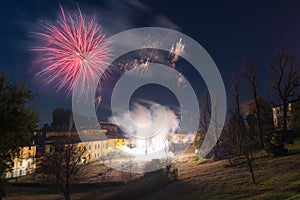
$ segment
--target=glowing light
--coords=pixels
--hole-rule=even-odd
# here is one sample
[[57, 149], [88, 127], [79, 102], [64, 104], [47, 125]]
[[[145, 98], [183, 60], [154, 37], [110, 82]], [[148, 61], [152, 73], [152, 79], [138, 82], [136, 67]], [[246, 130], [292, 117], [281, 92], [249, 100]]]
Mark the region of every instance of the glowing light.
[[[173, 136], [178, 129], [179, 125], [179, 119], [175, 114], [169, 107], [156, 104], [150, 102], [148, 106], [152, 107], [151, 114], [148, 107], [137, 103], [134, 104], [133, 109], [129, 112], [119, 113], [119, 116], [115, 116], [108, 119], [112, 122], [116, 124], [127, 134], [127, 136], [135, 147], [130, 149], [125, 147], [122, 150], [135, 156], [140, 155], [149, 156], [147, 155], [152, 154], [158, 152], [164, 152], [164, 149], [168, 146], [165, 142], [167, 138]], [[153, 123], [153, 118], [155, 117], [165, 121], [164, 122], [161, 127], [156, 127], [157, 124]], [[153, 132], [150, 130], [157, 130], [157, 132]], [[148, 129], [138, 129], [140, 128], [150, 128]], [[135, 123], [130, 123], [133, 121]]]

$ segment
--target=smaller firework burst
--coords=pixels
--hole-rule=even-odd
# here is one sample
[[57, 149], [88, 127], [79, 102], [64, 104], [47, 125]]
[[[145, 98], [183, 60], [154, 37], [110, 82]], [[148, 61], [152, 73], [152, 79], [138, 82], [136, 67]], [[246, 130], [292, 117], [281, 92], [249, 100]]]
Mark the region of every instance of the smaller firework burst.
[[179, 58], [179, 56], [183, 54], [184, 52], [185, 46], [182, 42], [182, 38], [180, 38], [178, 42], [177, 41], [175, 45], [172, 45], [172, 46], [169, 53], [169, 57], [171, 58], [171, 62], [170, 63], [173, 68], [175, 68], [175, 65]]
[[182, 73], [179, 73], [178, 77], [177, 75], [177, 86], [183, 88], [185, 86], [186, 82], [186, 80]]
[[94, 102], [96, 110], [98, 109], [101, 104], [103, 100], [102, 96], [99, 96], [95, 98], [93, 104]]

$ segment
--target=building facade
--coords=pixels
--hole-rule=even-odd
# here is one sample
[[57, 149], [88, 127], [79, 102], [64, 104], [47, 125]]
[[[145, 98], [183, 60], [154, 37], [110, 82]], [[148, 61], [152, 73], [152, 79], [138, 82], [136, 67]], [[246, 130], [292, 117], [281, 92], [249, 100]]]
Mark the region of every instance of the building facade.
[[63, 132], [49, 133], [48, 136], [45, 141], [45, 153], [50, 153], [56, 150], [55, 149], [56, 144], [61, 143], [59, 144], [65, 145], [70, 144], [75, 145], [79, 148], [84, 148], [86, 151], [84, 156], [82, 162], [87, 162], [99, 159], [106, 156], [108, 151], [107, 152], [108, 146], [108, 139], [105, 134], [101, 131], [100, 132], [94, 131], [89, 131], [91, 132], [86, 132], [82, 135], [79, 136], [78, 133], [74, 132]]
[[36, 157], [36, 146], [27, 146], [21, 148], [20, 157], [14, 159], [13, 163], [13, 167], [10, 171], [6, 173], [6, 178], [14, 178], [30, 174], [34, 173], [34, 172], [36, 168], [35, 155]]
[[[277, 106], [272, 108], [273, 115], [273, 119], [274, 127], [275, 129], [279, 129], [283, 128], [283, 106]], [[293, 129], [293, 122], [292, 118], [293, 114], [293, 103], [289, 103], [288, 105], [287, 120], [287, 129], [289, 130]]]

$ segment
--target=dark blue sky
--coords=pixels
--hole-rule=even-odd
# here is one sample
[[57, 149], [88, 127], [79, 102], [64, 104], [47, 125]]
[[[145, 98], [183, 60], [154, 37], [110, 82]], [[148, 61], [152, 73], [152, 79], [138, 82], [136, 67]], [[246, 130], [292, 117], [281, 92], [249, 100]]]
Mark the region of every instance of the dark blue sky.
[[31, 32], [39, 30], [38, 19], [54, 20], [59, 12], [59, 3], [66, 9], [75, 9], [77, 3], [85, 14], [96, 14], [99, 21], [103, 26], [105, 32], [108, 36], [131, 28], [147, 26], [162, 26], [179, 30], [193, 38], [207, 50], [217, 65], [222, 75], [228, 92], [231, 73], [238, 73], [238, 65], [248, 59], [255, 60], [261, 64], [260, 83], [262, 92], [266, 92], [269, 85], [267, 66], [268, 60], [276, 49], [285, 49], [300, 56], [300, 2], [295, 0], [253, 1], [191, 1], [164, 1], [160, 0], [136, 1], [106, 1], [86, 0], [76, 1], [72, 0], [66, 1], [49, 0], [15, 1], [1, 1], [0, 14], [1, 31], [0, 36], [0, 71], [9, 72], [9, 81], [24, 83], [34, 92], [39, 94], [31, 105], [41, 113], [41, 123], [47, 123], [51, 121], [51, 113], [54, 108], [61, 107], [70, 107], [71, 99], [66, 97], [64, 92], [57, 92], [53, 86], [42, 83], [35, 78], [34, 74], [36, 70], [33, 62], [34, 54], [29, 49], [34, 46], [35, 39], [31, 37]]

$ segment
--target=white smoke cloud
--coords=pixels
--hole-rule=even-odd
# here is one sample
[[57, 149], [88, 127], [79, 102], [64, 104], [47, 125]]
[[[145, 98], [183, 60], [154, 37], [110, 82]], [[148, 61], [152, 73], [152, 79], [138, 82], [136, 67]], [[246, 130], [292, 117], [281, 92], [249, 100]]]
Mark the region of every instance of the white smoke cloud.
[[121, 112], [116, 116], [109, 118], [109, 121], [117, 125], [125, 132], [127, 137], [131, 140], [131, 143], [136, 147], [132, 150], [134, 154], [146, 154], [154, 153], [163, 149], [167, 146], [166, 141], [176, 132], [179, 127], [179, 120], [175, 113], [169, 107], [158, 104], [151, 102], [147, 102], [149, 104], [145, 105], [138, 103], [134, 103], [131, 110], [127, 111]]

